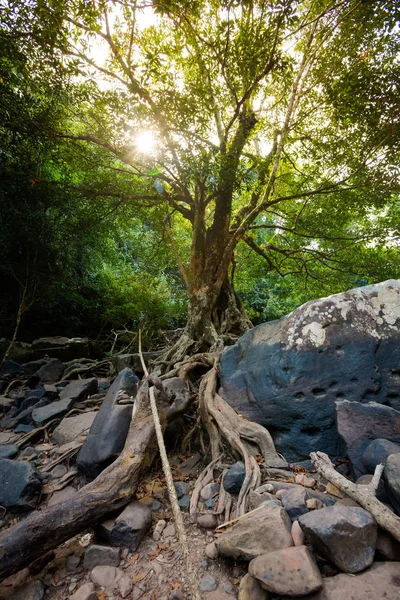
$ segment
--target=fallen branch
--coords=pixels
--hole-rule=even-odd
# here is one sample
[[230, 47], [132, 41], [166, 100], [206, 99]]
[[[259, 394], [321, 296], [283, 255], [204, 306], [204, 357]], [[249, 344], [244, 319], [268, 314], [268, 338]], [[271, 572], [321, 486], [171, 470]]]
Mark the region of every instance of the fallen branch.
[[310, 453], [310, 457], [313, 465], [322, 476], [365, 509], [372, 515], [380, 526], [391, 534], [396, 540], [400, 542], [400, 517], [396, 516], [391, 510], [377, 499], [375, 495], [383, 470], [383, 465], [377, 465], [372, 481], [369, 485], [356, 484], [348, 480], [342, 475], [336, 471], [328, 456], [322, 452]]
[[[190, 592], [193, 600], [200, 600], [198, 581], [189, 549], [182, 514], [179, 505], [176, 491], [173, 480], [171, 468], [168, 459], [163, 436], [163, 431], [161, 425], [155, 397], [154, 387], [149, 388], [150, 403], [163, 470], [168, 490], [177, 533], [181, 549], [185, 562], [190, 585]], [[141, 346], [141, 331], [139, 330], [138, 350], [144, 373], [151, 383], [146, 365], [144, 361]]]

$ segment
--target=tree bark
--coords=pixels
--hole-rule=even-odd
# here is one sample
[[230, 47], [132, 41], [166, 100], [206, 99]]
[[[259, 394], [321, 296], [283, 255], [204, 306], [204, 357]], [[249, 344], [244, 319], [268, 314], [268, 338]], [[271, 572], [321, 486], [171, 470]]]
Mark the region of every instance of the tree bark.
[[[80, 489], [72, 498], [41, 511], [37, 511], [3, 533], [0, 539], [0, 578], [7, 577], [28, 565], [40, 556], [89, 527], [100, 521], [113, 511], [123, 508], [134, 496], [144, 470], [148, 468], [157, 452], [154, 424], [148, 400], [148, 383], [144, 382], [135, 403], [130, 429], [125, 446], [120, 456], [93, 481]], [[160, 418], [165, 426], [168, 419], [173, 419], [184, 411], [187, 405], [177, 399], [171, 407], [160, 402]]]

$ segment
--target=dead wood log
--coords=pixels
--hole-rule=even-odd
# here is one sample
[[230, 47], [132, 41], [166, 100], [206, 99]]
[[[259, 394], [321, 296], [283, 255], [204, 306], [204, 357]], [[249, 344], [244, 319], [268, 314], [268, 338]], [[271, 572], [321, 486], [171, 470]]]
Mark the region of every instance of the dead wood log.
[[[144, 381], [135, 401], [130, 428], [124, 448], [120, 456], [93, 481], [82, 488], [70, 499], [40, 511], [36, 511], [16, 525], [5, 531], [0, 537], [0, 579], [4, 578], [20, 570], [51, 549], [98, 522], [111, 512], [123, 508], [134, 496], [144, 470], [148, 468], [157, 452], [154, 424], [148, 398], [148, 382]], [[170, 406], [160, 402], [159, 407], [162, 422], [165, 423], [183, 412], [185, 407], [183, 400], [175, 399], [174, 403]]]
[[380, 526], [391, 534], [396, 540], [400, 542], [400, 517], [396, 516], [391, 510], [377, 499], [375, 495], [383, 469], [382, 465], [377, 466], [373, 479], [369, 485], [356, 484], [348, 480], [342, 475], [336, 471], [328, 456], [322, 452], [310, 453], [310, 457], [313, 465], [320, 474], [365, 509], [370, 512]]

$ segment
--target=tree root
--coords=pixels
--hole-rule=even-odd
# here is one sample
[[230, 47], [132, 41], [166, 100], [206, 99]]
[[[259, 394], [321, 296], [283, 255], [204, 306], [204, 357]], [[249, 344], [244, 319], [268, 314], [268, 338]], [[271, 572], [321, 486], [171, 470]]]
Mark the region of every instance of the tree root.
[[396, 516], [390, 509], [378, 500], [375, 496], [379, 481], [383, 471], [383, 465], [377, 465], [373, 479], [369, 485], [356, 484], [348, 480], [342, 475], [336, 471], [328, 456], [322, 452], [310, 453], [312, 463], [318, 472], [335, 486], [365, 509], [370, 512], [380, 526], [387, 531], [400, 543], [400, 517]]

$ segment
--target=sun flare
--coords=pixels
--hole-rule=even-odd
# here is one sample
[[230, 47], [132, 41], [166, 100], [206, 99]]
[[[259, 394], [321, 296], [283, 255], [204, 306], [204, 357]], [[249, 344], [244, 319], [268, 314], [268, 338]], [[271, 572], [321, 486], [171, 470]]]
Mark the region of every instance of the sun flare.
[[151, 131], [147, 130], [139, 133], [135, 140], [135, 144], [137, 151], [143, 154], [151, 154], [154, 150], [156, 145], [156, 141], [154, 135]]

